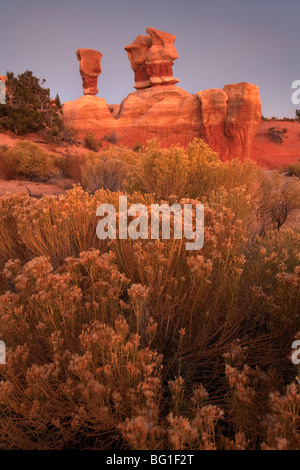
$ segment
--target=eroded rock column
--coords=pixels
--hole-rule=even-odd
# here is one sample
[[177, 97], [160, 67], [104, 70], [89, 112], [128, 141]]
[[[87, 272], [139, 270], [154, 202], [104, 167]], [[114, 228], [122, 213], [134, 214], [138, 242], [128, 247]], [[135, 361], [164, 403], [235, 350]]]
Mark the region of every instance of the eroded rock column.
[[146, 88], [152, 85], [151, 84], [147, 71], [147, 66], [146, 61], [148, 52], [152, 44], [150, 36], [144, 35], [139, 35], [134, 41], [133, 43], [125, 47], [126, 52], [127, 51], [131, 66], [135, 74], [135, 82], [134, 86], [137, 90]]
[[164, 32], [160, 31], [154, 28], [148, 27], [147, 30], [148, 35], [139, 35], [132, 44], [125, 47], [132, 67], [135, 73], [135, 83], [134, 87], [138, 90], [158, 85], [171, 84], [175, 84], [179, 82], [178, 78], [173, 77], [173, 65], [174, 61], [178, 56], [174, 43], [177, 36]]
[[151, 85], [174, 84], [179, 82], [178, 78], [173, 77], [173, 66], [174, 60], [178, 58], [178, 55], [174, 43], [176, 39], [176, 36], [165, 32], [160, 31], [149, 26], [146, 31], [150, 35], [152, 44], [147, 55], [147, 71]]
[[82, 79], [83, 89], [84, 95], [96, 95], [98, 92], [98, 87], [97, 83], [98, 81], [98, 77], [101, 73], [101, 62], [102, 54], [95, 50], [89, 49], [85, 49], [81, 48], [76, 51], [77, 58], [80, 63], [80, 72]]

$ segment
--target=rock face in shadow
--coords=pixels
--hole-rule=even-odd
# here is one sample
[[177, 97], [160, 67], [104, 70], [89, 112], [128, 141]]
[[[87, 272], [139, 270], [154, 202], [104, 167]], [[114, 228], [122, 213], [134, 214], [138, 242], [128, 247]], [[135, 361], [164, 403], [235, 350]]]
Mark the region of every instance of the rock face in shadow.
[[211, 148], [212, 148], [220, 153], [221, 148], [224, 153], [224, 132], [227, 113], [228, 95], [224, 90], [218, 89], [209, 89], [197, 92], [195, 95], [199, 101], [201, 107], [200, 111], [201, 119], [201, 133], [204, 140], [210, 144]]
[[102, 54], [88, 49], [81, 49], [77, 51], [85, 96], [71, 102], [66, 102], [63, 107], [64, 121], [66, 126], [76, 131], [80, 139], [84, 138], [87, 132], [92, 132], [99, 139], [116, 131], [122, 144], [133, 146], [138, 142], [143, 143], [152, 138], [157, 137], [163, 146], [175, 144], [187, 145], [193, 138], [201, 138], [209, 144], [211, 148], [217, 152], [222, 160], [237, 158], [243, 159], [250, 156], [253, 140], [261, 120], [261, 106], [258, 86], [246, 82], [225, 85], [224, 89], [211, 89], [200, 91], [193, 95], [175, 85], [178, 81], [173, 75], [173, 64], [178, 55], [174, 45], [177, 36], [148, 27], [147, 31], [148, 35], [140, 35], [129, 45], [125, 47], [135, 76], [135, 92], [129, 94], [120, 105], [108, 105], [104, 99], [92, 96], [97, 93], [97, 78], [101, 71], [100, 62]]

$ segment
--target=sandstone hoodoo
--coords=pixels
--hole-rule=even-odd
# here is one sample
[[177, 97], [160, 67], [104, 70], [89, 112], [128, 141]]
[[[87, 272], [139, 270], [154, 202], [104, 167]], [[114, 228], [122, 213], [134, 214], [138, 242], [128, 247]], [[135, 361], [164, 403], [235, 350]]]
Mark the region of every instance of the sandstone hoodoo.
[[178, 55], [174, 43], [177, 36], [163, 32], [148, 26], [147, 31], [150, 35], [152, 44], [147, 55], [147, 71], [152, 86], [153, 85], [174, 84], [180, 81], [178, 79], [173, 77], [173, 66], [174, 60], [178, 58]]
[[135, 74], [135, 82], [134, 86], [137, 90], [147, 88], [151, 85], [147, 71], [147, 66], [146, 62], [147, 58], [147, 54], [151, 46], [151, 40], [149, 36], [145, 35], [139, 35], [133, 42], [133, 43], [125, 47], [126, 52], [127, 51], [131, 66]]
[[134, 87], [138, 90], [157, 85], [172, 84], [179, 82], [179, 80], [173, 77], [173, 71], [172, 69], [174, 61], [178, 56], [174, 43], [176, 38], [174, 35], [160, 31], [148, 26], [147, 31], [148, 35], [140, 35], [135, 39], [133, 43], [125, 47], [133, 70], [135, 73], [135, 83]]
[[114, 125], [115, 121], [105, 99], [95, 96], [98, 92], [98, 77], [101, 73], [101, 62], [102, 54], [96, 50], [88, 49], [79, 49], [75, 52], [80, 63], [80, 74], [82, 78], [83, 88], [84, 95], [80, 98], [73, 101], [65, 102], [63, 106], [63, 112], [65, 125], [78, 133], [78, 137], [84, 137], [87, 132], [93, 132], [98, 135], [102, 136], [110, 132]]
[[[186, 145], [195, 137], [204, 139], [223, 161], [233, 158], [245, 158], [250, 156], [253, 139], [261, 120], [261, 106], [258, 86], [245, 82], [225, 86], [224, 89], [210, 89], [191, 94], [175, 85], [179, 80], [173, 77], [173, 63], [178, 56], [174, 43], [177, 36], [149, 27], [146, 35], [140, 35], [129, 45], [125, 47], [135, 76], [134, 92], [129, 94], [122, 102], [119, 108], [115, 105], [109, 106], [103, 98], [88, 96], [64, 104], [63, 109], [65, 124], [77, 132], [79, 138], [84, 138], [87, 132], [93, 132], [98, 139], [115, 131], [121, 138], [121, 143], [132, 146], [138, 142], [143, 143], [156, 136], [164, 146], [176, 144]], [[101, 71], [100, 60], [102, 56], [99, 52], [80, 48], [77, 52], [85, 95], [93, 95], [97, 93], [97, 78]]]
[[76, 51], [77, 58], [80, 63], [80, 73], [82, 78], [83, 86], [83, 90], [85, 95], [96, 95], [98, 92], [97, 81], [98, 83], [98, 77], [101, 73], [101, 62], [102, 54], [95, 50], [82, 48]]

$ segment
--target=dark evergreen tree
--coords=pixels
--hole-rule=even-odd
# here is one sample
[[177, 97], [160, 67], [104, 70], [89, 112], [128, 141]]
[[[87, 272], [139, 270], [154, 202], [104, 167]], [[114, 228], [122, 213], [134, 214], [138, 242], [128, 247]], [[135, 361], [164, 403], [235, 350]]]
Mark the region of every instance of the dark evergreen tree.
[[31, 132], [37, 132], [43, 130], [49, 134], [57, 135], [63, 128], [60, 110], [50, 98], [50, 90], [44, 87], [45, 79], [41, 80], [34, 76], [32, 72], [28, 70], [16, 77], [13, 72], [7, 72], [6, 91], [6, 104], [0, 105], [0, 126], [4, 129], [8, 129], [19, 135]]
[[60, 109], [62, 108], [62, 107], [59, 95], [57, 94], [56, 95], [55, 100], [55, 104], [59, 110]]

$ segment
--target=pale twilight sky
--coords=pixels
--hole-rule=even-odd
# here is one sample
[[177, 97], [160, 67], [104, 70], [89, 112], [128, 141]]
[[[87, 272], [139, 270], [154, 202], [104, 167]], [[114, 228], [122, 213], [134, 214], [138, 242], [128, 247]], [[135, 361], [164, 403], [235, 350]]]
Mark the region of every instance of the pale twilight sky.
[[246, 81], [257, 84], [260, 88], [262, 103], [262, 111], [265, 116], [294, 117], [296, 106], [291, 101], [292, 90], [291, 85], [294, 80], [300, 79], [300, 26], [300, 0], [97, 0], [0, 0], [0, 75], [4, 75], [7, 70], [22, 74], [27, 68], [40, 78], [45, 78], [53, 98], [58, 91], [62, 102], [75, 99], [82, 95], [81, 80], [75, 52], [77, 48], [91, 48], [102, 52], [102, 73], [99, 79], [99, 96], [104, 97], [108, 103], [120, 103], [133, 89], [134, 78], [124, 46], [130, 43], [149, 26], [175, 34], [177, 38], [175, 43], [179, 56], [174, 65], [174, 76], [180, 79], [179, 86], [192, 93], [209, 88], [222, 88], [225, 84]]

